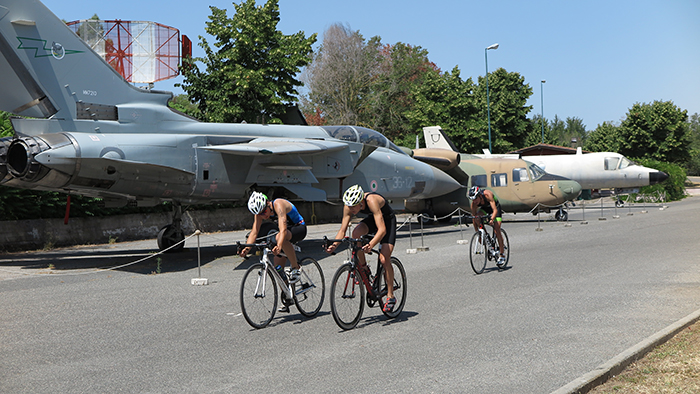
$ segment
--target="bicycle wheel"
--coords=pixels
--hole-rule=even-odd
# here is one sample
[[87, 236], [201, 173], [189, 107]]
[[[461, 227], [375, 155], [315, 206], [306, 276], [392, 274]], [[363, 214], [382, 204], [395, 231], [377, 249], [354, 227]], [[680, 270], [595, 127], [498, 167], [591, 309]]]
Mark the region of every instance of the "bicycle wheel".
[[[388, 318], [396, 318], [402, 311], [406, 301], [407, 289], [407, 281], [405, 271], [403, 265], [397, 258], [392, 256], [391, 261], [394, 273], [394, 281], [393, 285], [394, 289], [394, 296], [397, 302], [391, 312], [386, 312], [382, 311]], [[384, 267], [381, 265], [377, 274], [379, 277], [379, 286], [381, 297], [381, 308], [387, 300], [387, 287]]]
[[[331, 311], [334, 319], [338, 326], [345, 330], [349, 330], [355, 327], [359, 321], [362, 315], [364, 307], [364, 299], [365, 289], [361, 281], [359, 274], [353, 268], [351, 263], [345, 263], [335, 273], [330, 287], [331, 297]], [[354, 281], [357, 277], [358, 282]]]
[[310, 317], [316, 315], [319, 311], [322, 305], [325, 295], [325, 281], [323, 273], [320, 266], [317, 261], [308, 257], [299, 261], [301, 270], [299, 281], [293, 285], [293, 290], [295, 295], [294, 300], [296, 307], [303, 316]]
[[475, 232], [471, 239], [470, 244], [469, 251], [470, 261], [473, 271], [477, 274], [482, 273], [486, 265], [488, 254], [485, 246], [483, 240], [479, 240], [480, 236], [479, 232]]
[[[508, 236], [505, 230], [501, 228], [501, 233], [503, 238], [504, 248], [505, 263], [499, 266], [497, 267], [501, 269], [502, 269], [506, 267], [508, 263], [509, 259], [509, 241]], [[496, 249], [499, 250], [498, 241], [496, 237]]]
[[242, 313], [249, 324], [256, 329], [262, 328], [268, 325], [274, 316], [277, 308], [278, 293], [278, 289], [274, 278], [270, 272], [266, 272], [263, 263], [255, 263], [246, 272], [241, 283], [240, 292], [240, 301]]

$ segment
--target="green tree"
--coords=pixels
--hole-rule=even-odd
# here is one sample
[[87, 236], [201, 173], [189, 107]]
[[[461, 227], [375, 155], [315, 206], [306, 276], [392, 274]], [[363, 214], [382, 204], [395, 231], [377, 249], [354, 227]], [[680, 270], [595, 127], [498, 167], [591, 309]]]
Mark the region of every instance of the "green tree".
[[399, 42], [393, 45], [384, 45], [379, 52], [379, 61], [377, 74], [370, 86], [370, 93], [360, 117], [360, 124], [371, 128], [383, 133], [386, 137], [396, 142], [409, 138], [415, 132], [406, 116], [407, 111], [415, 106], [415, 101], [411, 93], [412, 89], [422, 84], [428, 71], [437, 71], [437, 67], [429, 61], [427, 50]]
[[689, 120], [690, 138], [691, 142], [690, 147], [690, 151], [691, 157], [686, 166], [686, 170], [689, 175], [693, 175], [695, 176], [700, 175], [700, 114], [696, 113], [691, 116]]
[[604, 152], [608, 151], [615, 152], [619, 151], [621, 142], [620, 139], [619, 127], [608, 122], [604, 122], [598, 125], [595, 130], [590, 133], [583, 145], [583, 149], [595, 152]]
[[180, 95], [175, 95], [172, 100], [168, 103], [169, 107], [170, 107], [185, 114], [198, 119], [202, 119], [202, 115], [198, 108], [196, 104], [191, 103], [187, 95], [182, 94]]
[[[304, 85], [295, 77], [309, 62], [313, 44], [316, 40], [316, 33], [306, 38], [303, 31], [290, 35], [284, 35], [277, 28], [279, 17], [278, 0], [268, 0], [264, 6], [256, 6], [255, 0], [247, 0], [234, 5], [235, 13], [232, 18], [227, 17], [226, 10], [210, 6], [212, 12], [204, 30], [216, 39], [214, 45], [218, 50], [212, 49], [206, 39], [199, 37], [201, 41], [198, 45], [205, 50], [205, 58], [183, 58], [182, 73], [184, 77], [183, 83], [179, 84], [201, 111], [203, 120], [214, 122], [262, 122], [279, 116], [284, 113], [287, 105], [298, 100], [296, 87]], [[201, 71], [197, 66], [198, 61], [204, 64], [205, 70]]]
[[411, 141], [417, 133], [422, 135], [422, 127], [439, 125], [448, 135], [460, 152], [479, 152], [482, 147], [488, 144], [488, 136], [477, 117], [478, 111], [472, 96], [475, 87], [472, 79], [462, 80], [460, 76], [460, 70], [456, 67], [450, 72], [441, 73], [434, 69], [425, 73], [423, 83], [412, 86], [411, 94], [413, 98], [412, 108], [406, 111], [406, 117], [410, 124], [410, 129], [414, 134], [406, 133], [404, 137], [400, 142], [406, 146], [412, 146]]
[[0, 137], [8, 137], [14, 135], [14, 130], [12, 127], [10, 120], [10, 113], [4, 111], [0, 111]]
[[[543, 143], [543, 128], [541, 115], [537, 114], [530, 120], [531, 124], [530, 131], [523, 142], [522, 146], [518, 146], [515, 148], [523, 148]], [[554, 134], [554, 130], [549, 121], [545, 117], [544, 122], [544, 144], [557, 144], [558, 139]], [[559, 119], [555, 117], [555, 123]]]
[[[526, 105], [528, 98], [532, 95], [533, 89], [524, 82], [524, 77], [516, 72], [507, 72], [504, 68], [500, 68], [494, 72], [489, 74], [489, 95], [491, 127], [492, 153], [505, 153], [521, 145], [531, 131], [532, 125], [526, 115], [532, 110], [532, 106]], [[479, 76], [478, 87], [475, 91], [475, 96], [480, 110], [479, 117], [482, 121], [484, 130], [488, 133], [486, 83], [485, 78]], [[489, 147], [487, 142], [484, 148]]]
[[622, 121], [619, 130], [620, 153], [629, 157], [648, 158], [671, 163], [687, 163], [690, 158], [690, 152], [691, 134], [688, 122], [687, 111], [679, 108], [670, 101], [656, 101], [650, 104], [635, 103], [629, 111], [626, 118]]
[[582, 119], [575, 117], [567, 117], [565, 130], [560, 139], [559, 144], [563, 146], [568, 146], [575, 137], [579, 144], [584, 143], [588, 135], [588, 133]]

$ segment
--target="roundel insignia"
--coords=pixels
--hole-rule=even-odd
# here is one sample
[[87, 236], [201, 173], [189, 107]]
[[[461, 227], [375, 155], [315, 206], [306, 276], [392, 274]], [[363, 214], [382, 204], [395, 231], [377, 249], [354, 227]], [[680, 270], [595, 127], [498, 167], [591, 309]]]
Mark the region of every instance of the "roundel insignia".
[[61, 60], [65, 55], [65, 48], [59, 43], [53, 42], [51, 48], [51, 53], [54, 58], [58, 60]]
[[378, 187], [378, 185], [376, 181], [374, 180], [372, 180], [370, 184], [370, 189], [374, 192], [376, 192]]

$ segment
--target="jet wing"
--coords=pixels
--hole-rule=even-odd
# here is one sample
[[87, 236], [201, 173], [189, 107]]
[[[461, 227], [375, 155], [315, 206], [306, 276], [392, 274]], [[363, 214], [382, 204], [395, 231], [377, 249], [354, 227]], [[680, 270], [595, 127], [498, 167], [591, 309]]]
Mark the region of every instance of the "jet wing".
[[225, 154], [246, 155], [250, 156], [263, 155], [288, 155], [292, 154], [299, 155], [310, 155], [323, 153], [327, 153], [344, 149], [349, 144], [340, 142], [320, 140], [299, 139], [261, 138], [257, 138], [249, 142], [244, 143], [201, 147], [204, 149], [219, 152]]

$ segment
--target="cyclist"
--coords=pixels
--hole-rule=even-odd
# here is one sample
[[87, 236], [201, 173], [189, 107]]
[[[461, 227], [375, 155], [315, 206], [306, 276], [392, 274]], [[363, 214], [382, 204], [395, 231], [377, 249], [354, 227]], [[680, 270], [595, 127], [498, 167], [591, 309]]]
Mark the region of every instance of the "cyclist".
[[[293, 244], [302, 240], [307, 236], [307, 230], [305, 222], [295, 206], [286, 199], [278, 198], [271, 201], [262, 192], [253, 192], [249, 198], [248, 205], [250, 212], [255, 215], [252, 228], [246, 243], [254, 243], [264, 220], [277, 217], [279, 227], [279, 231], [276, 236], [276, 244], [272, 250], [274, 256], [274, 264], [278, 271], [282, 270], [286, 264], [285, 258], [279, 255], [281, 250], [286, 255], [292, 268], [289, 281], [294, 284], [299, 278], [299, 266]], [[282, 306], [279, 311], [289, 312], [287, 300], [282, 292]], [[250, 252], [250, 247], [245, 247], [238, 254], [243, 257]], [[285, 278], [284, 274], [280, 271], [281, 277]]]
[[[352, 216], [362, 213], [369, 215], [354, 228], [351, 238], [359, 238], [366, 234], [375, 233], [374, 237], [362, 249], [358, 254], [361, 269], [365, 272], [369, 271], [366, 262], [365, 253], [371, 251], [377, 244], [381, 244], [379, 259], [386, 273], [386, 281], [388, 285], [387, 300], [382, 309], [386, 312], [391, 312], [396, 304], [396, 299], [393, 292], [394, 273], [391, 258], [396, 238], [396, 215], [384, 197], [379, 194], [372, 192], [365, 193], [359, 185], [353, 185], [344, 192], [343, 199], [344, 205], [342, 223], [335, 239], [343, 238], [350, 223]], [[335, 250], [339, 243], [333, 243], [325, 250], [330, 254]]]
[[500, 256], [496, 264], [500, 267], [506, 262], [504, 252], [503, 238], [501, 232], [502, 211], [500, 203], [492, 191], [487, 189], [483, 189], [478, 186], [472, 186], [468, 192], [468, 196], [471, 201], [471, 209], [475, 231], [483, 227], [477, 215], [491, 215], [490, 220], [495, 232], [498, 242]]

